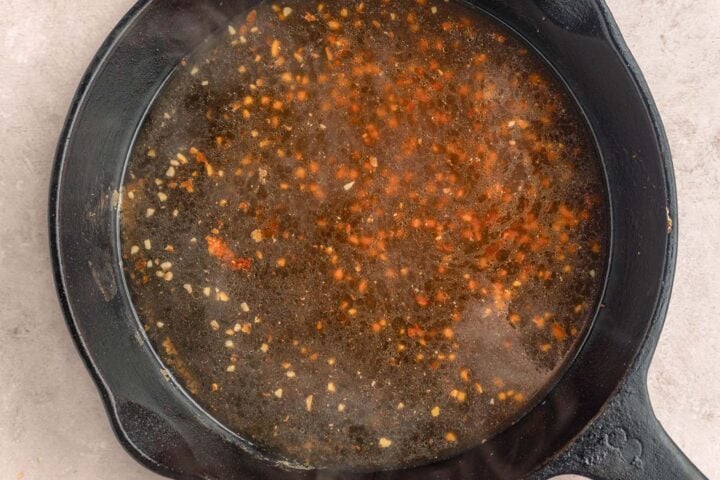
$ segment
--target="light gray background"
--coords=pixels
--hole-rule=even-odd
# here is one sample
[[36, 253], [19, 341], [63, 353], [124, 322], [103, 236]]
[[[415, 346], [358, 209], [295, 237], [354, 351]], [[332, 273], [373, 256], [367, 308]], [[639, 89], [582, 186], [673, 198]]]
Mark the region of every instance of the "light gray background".
[[[0, 480], [146, 480], [159, 478], [137, 465], [116, 442], [96, 391], [71, 342], [57, 303], [51, 275], [46, 225], [46, 200], [54, 148], [71, 98], [83, 72], [102, 41], [134, 0], [0, 0]], [[649, 386], [656, 413], [675, 440], [710, 478], [720, 478], [720, 326], [717, 311], [720, 306], [720, 124], [720, 0], [608, 0], [625, 36], [642, 68], [661, 111], [674, 153], [680, 200], [681, 243], [676, 285], [669, 315], [650, 374]]]

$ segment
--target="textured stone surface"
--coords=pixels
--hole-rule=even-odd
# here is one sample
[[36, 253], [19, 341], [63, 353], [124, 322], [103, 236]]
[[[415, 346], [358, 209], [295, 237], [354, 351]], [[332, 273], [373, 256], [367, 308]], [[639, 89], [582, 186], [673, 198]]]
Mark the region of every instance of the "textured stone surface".
[[[50, 168], [56, 141], [74, 89], [96, 49], [123, 13], [131, 6], [133, 0], [68, 0], [37, 3], [26, 0], [0, 0], [0, 169], [0, 297], [3, 302], [0, 321], [0, 478], [11, 480], [141, 480], [158, 478], [135, 463], [116, 442], [96, 391], [72, 345], [55, 298], [47, 249], [46, 202]], [[675, 291], [665, 329], [650, 374], [650, 394], [659, 417], [673, 438], [710, 478], [720, 478], [720, 462], [716, 456], [720, 441], [720, 364], [720, 322], [716, 321], [720, 297], [720, 254], [720, 87], [720, 39], [716, 27], [720, 21], [719, 0], [608, 0], [610, 6], [646, 76], [662, 114], [674, 154], [680, 200], [681, 245]]]

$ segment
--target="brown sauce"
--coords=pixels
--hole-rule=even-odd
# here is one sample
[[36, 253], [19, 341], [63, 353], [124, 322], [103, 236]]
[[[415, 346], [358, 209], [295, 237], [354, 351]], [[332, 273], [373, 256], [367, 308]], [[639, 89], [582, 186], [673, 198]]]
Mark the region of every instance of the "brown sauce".
[[567, 94], [536, 56], [509, 33], [480, 14], [452, 2], [421, 0], [260, 3], [182, 64], [151, 108], [130, 161], [121, 207], [123, 253], [130, 291], [148, 335], [166, 364], [201, 406], [231, 429], [269, 453], [299, 465], [324, 468], [390, 468], [423, 463], [474, 446], [519, 418], [544, 392], [584, 334], [596, 307], [604, 271], [607, 229], [606, 204], [600, 164], [584, 122]]

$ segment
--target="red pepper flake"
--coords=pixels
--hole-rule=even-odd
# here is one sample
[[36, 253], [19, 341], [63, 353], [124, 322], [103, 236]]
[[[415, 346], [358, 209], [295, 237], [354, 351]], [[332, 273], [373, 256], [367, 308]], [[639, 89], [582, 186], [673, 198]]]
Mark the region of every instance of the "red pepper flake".
[[223, 239], [211, 236], [207, 236], [206, 241], [208, 245], [208, 253], [212, 256], [220, 260], [229, 266], [232, 270], [249, 272], [252, 266], [252, 258], [248, 257], [238, 257], [227, 244]]
[[249, 258], [238, 258], [231, 261], [231, 269], [237, 271], [242, 271], [249, 272], [252, 266], [252, 259], [248, 257]]
[[555, 339], [556, 340], [561, 342], [566, 340], [567, 338], [567, 334], [565, 328], [561, 325], [557, 323], [554, 323], [551, 328], [551, 333], [552, 335]]
[[194, 183], [192, 178], [190, 178], [180, 183], [180, 187], [184, 189], [189, 193], [194, 193]]
[[407, 335], [412, 338], [420, 337], [424, 336], [425, 332], [420, 326], [416, 324], [416, 325], [412, 326], [407, 329]]
[[207, 176], [213, 176], [214, 172], [214, 168], [213, 167], [208, 160], [205, 154], [193, 146], [189, 151], [189, 152], [195, 159], [199, 163], [203, 164], [206, 170]]

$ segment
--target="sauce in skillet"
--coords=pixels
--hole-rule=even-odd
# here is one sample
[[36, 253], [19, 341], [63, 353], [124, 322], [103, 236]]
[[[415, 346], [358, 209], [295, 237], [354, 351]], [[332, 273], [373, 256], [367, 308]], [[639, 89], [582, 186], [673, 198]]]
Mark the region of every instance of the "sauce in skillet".
[[155, 102], [143, 126], [130, 161], [121, 208], [123, 255], [130, 291], [147, 334], [169, 368], [207, 412], [268, 453], [301, 466], [321, 468], [395, 468], [432, 461], [477, 444], [519, 418], [553, 380], [587, 328], [597, 304], [605, 262], [607, 219], [601, 167], [585, 124], [565, 91], [537, 58], [505, 30], [478, 13], [451, 2], [424, 0], [262, 3], [183, 62]]

